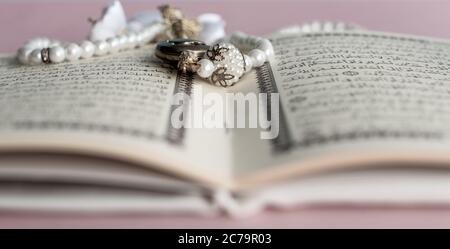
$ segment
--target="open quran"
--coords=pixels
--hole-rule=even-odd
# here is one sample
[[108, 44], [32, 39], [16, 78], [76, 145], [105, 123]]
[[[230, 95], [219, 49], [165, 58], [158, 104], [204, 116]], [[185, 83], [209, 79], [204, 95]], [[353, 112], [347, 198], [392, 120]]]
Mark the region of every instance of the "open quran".
[[[179, 72], [155, 58], [153, 46], [105, 57], [44, 66], [20, 66], [14, 57], [5, 54], [0, 61], [0, 209], [23, 211], [100, 212], [140, 212], [217, 214], [224, 211], [236, 215], [253, 213], [264, 208], [289, 208], [308, 205], [389, 205], [450, 203], [450, 51], [450, 41], [397, 34], [355, 30], [342, 32], [280, 33], [269, 36], [276, 54], [271, 61], [247, 74], [232, 88], [219, 88], [186, 73]], [[177, 107], [172, 104], [173, 95], [183, 93], [195, 99], [200, 93], [224, 96], [230, 93], [264, 93], [279, 96], [278, 108], [274, 114], [266, 104], [266, 115], [277, 119], [277, 134], [269, 139], [260, 139], [265, 128], [174, 127], [170, 119]], [[194, 116], [199, 113], [198, 109], [187, 114]]]

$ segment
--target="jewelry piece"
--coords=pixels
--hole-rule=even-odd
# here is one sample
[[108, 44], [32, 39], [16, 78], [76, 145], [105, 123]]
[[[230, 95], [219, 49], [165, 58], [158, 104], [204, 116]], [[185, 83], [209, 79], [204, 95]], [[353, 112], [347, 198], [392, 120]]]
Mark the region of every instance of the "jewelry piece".
[[[89, 58], [93, 56], [103, 56], [142, 46], [152, 41], [164, 39], [182, 38], [186, 40], [172, 40], [168, 42], [159, 44], [159, 50], [157, 49], [157, 56], [168, 61], [175, 62], [178, 69], [183, 71], [196, 72], [200, 77], [209, 79], [213, 84], [225, 87], [234, 85], [242, 76], [246, 72], [250, 71], [252, 67], [258, 67], [264, 64], [273, 54], [273, 49], [269, 40], [240, 33], [233, 34], [228, 42], [219, 43], [211, 47], [202, 42], [185, 39], [198, 36], [201, 26], [197, 20], [186, 18], [180, 10], [166, 5], [160, 7], [159, 9], [163, 17], [163, 21], [153, 23], [136, 32], [123, 30], [126, 20], [120, 3], [116, 1], [105, 9], [101, 19], [93, 22], [95, 32], [90, 34], [92, 39], [99, 39], [94, 41], [84, 41], [80, 43], [67, 43], [47, 38], [36, 38], [31, 40], [18, 50], [17, 57], [22, 64], [32, 65], [58, 63], [65, 61], [74, 61]], [[119, 17], [114, 24], [109, 29], [106, 20], [113, 16]]]
[[197, 20], [188, 18], [184, 16], [183, 12], [179, 9], [168, 5], [161, 5], [159, 9], [163, 18], [167, 28], [164, 34], [166, 36], [160, 36], [161, 40], [175, 39], [178, 38], [187, 39], [191, 39], [196, 38], [199, 34], [202, 28], [200, 24]]
[[18, 50], [17, 57], [22, 64], [32, 65], [36, 65], [44, 63], [59, 63], [65, 61], [75, 61], [81, 59], [86, 59], [95, 56], [102, 56], [140, 47], [154, 40], [155, 37], [160, 34], [164, 27], [165, 26], [159, 23], [155, 23], [139, 32], [133, 32], [116, 36], [103, 41], [96, 41], [94, 42], [86, 40], [78, 44], [74, 43], [65, 43], [47, 38], [36, 38], [29, 41], [22, 47]]
[[[250, 36], [243, 33], [235, 33], [230, 36], [229, 42], [224, 42], [218, 43], [210, 47], [200, 41], [185, 39], [169, 40], [158, 43], [156, 47], [156, 56], [176, 66], [179, 70], [184, 71], [194, 72], [202, 78], [207, 79], [213, 84], [218, 86], [227, 87], [232, 86], [237, 83], [244, 73], [249, 72], [252, 68], [261, 66], [272, 58], [274, 52], [271, 42], [267, 39], [254, 36]], [[247, 50], [249, 54], [244, 54]]]
[[[17, 58], [21, 64], [34, 65], [54, 63], [59, 63], [65, 61], [75, 61], [81, 59], [86, 59], [95, 56], [103, 56], [135, 48], [140, 47], [153, 41], [159, 41], [163, 39], [183, 38], [194, 37], [198, 35], [201, 29], [200, 24], [195, 20], [186, 18], [179, 9], [164, 5], [159, 8], [164, 20], [161, 22], [155, 22], [137, 32], [125, 31], [117, 34], [106, 39], [91, 41], [87, 40], [80, 43], [67, 43], [47, 38], [35, 38], [25, 43], [17, 52]], [[120, 3], [115, 2], [103, 11], [105, 12], [112, 11], [112, 12], [122, 10]], [[92, 21], [95, 25], [96, 21]]]

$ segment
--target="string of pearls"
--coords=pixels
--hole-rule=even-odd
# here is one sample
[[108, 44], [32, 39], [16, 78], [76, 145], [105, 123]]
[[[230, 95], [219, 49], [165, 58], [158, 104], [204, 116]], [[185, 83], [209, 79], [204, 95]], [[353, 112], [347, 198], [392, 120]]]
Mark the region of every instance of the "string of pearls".
[[249, 35], [239, 32], [233, 34], [229, 37], [228, 42], [222, 42], [215, 45], [207, 51], [205, 58], [198, 61], [196, 70], [194, 71], [202, 78], [209, 79], [211, 83], [221, 86], [226, 87], [234, 85], [244, 74], [252, 70], [252, 68], [256, 68], [261, 66], [272, 58], [274, 54], [274, 50], [271, 42], [267, 39], [260, 37]]
[[[81, 59], [85, 59], [95, 56], [102, 56], [140, 47], [152, 41], [167, 28], [161, 23], [154, 23], [138, 32], [131, 32], [103, 40], [97, 41], [90, 41], [86, 40], [79, 43], [64, 43], [60, 41], [47, 38], [36, 38], [31, 40], [26, 43], [18, 50], [17, 55], [18, 60], [23, 64], [28, 65], [34, 65], [54, 63], [60, 63], [66, 61], [75, 61]], [[246, 73], [270, 60], [274, 53], [273, 46], [269, 40], [261, 37], [253, 36], [238, 32], [232, 34], [229, 38], [227, 42], [218, 43], [210, 48], [206, 53], [206, 57], [192, 64], [188, 62], [199, 76], [210, 80], [213, 84], [225, 87], [232, 86]], [[187, 60], [193, 59], [188, 56]]]
[[130, 32], [113, 37], [105, 40], [95, 41], [86, 40], [79, 43], [65, 43], [60, 41], [47, 38], [35, 38], [25, 43], [17, 52], [17, 58], [20, 63], [27, 65], [37, 65], [47, 63], [59, 63], [65, 61], [76, 61], [76, 60], [89, 58], [93, 56], [102, 56], [115, 53], [122, 51], [136, 48], [144, 45], [154, 40], [166, 27], [160, 23], [154, 23], [138, 32]]

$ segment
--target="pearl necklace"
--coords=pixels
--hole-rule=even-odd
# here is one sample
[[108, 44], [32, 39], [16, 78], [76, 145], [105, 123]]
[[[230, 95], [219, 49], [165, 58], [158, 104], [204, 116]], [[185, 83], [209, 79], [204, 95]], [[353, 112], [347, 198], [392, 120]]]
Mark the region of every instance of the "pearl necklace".
[[[163, 18], [163, 22], [155, 22], [137, 32], [128, 31], [103, 40], [90, 41], [86, 40], [79, 43], [67, 43], [47, 38], [34, 38], [23, 45], [17, 52], [17, 58], [22, 64], [29, 65], [50, 64], [89, 58], [93, 56], [102, 56], [140, 47], [155, 40], [168, 39], [179, 37], [185, 39], [163, 41], [158, 44], [155, 55], [169, 62], [176, 62], [178, 69], [195, 73], [202, 78], [209, 79], [213, 84], [225, 87], [232, 86], [242, 77], [244, 73], [249, 72], [252, 68], [261, 66], [273, 56], [273, 48], [271, 43], [268, 39], [239, 33], [232, 34], [227, 41], [218, 43], [211, 47], [200, 41], [190, 40], [185, 38], [197, 36], [201, 28], [198, 22], [185, 17], [179, 9], [164, 5], [159, 8]], [[108, 13], [114, 14], [121, 13], [121, 4], [116, 2], [112, 5], [107, 7], [103, 12], [102, 21]]]
[[155, 23], [143, 29], [139, 32], [131, 32], [115, 36], [102, 41], [94, 41], [94, 42], [86, 40], [79, 43], [64, 43], [60, 41], [47, 38], [36, 38], [27, 42], [18, 50], [17, 55], [18, 60], [23, 64], [28, 65], [35, 65], [53, 63], [59, 63], [65, 61], [75, 61], [81, 59], [86, 59], [95, 56], [102, 56], [115, 53], [122, 51], [136, 48], [144, 45], [154, 40], [156, 36], [160, 34], [165, 27], [162, 23]]
[[185, 39], [171, 40], [160, 42], [156, 48], [156, 56], [173, 64], [176, 63], [179, 70], [192, 72], [197, 74], [201, 78], [207, 79], [214, 85], [225, 87], [233, 86], [246, 73], [257, 67], [261, 66], [272, 58], [274, 54], [273, 46], [269, 40], [261, 37], [252, 36], [239, 32], [231, 35], [227, 42], [220, 42], [210, 47], [200, 41]]
[[[192, 53], [191, 49], [181, 49], [174, 59], [155, 54], [164, 60], [177, 61], [177, 65], [180, 70], [194, 72], [201, 78], [208, 79], [213, 84], [224, 87], [228, 87], [233, 85], [246, 73], [256, 67], [260, 67], [273, 56], [274, 52], [271, 42], [267, 39], [248, 35], [238, 32], [231, 35], [228, 42], [222, 42], [210, 47], [204, 43], [196, 41], [198, 45], [202, 45], [204, 49], [201, 57]], [[86, 40], [78, 44], [74, 43], [64, 43], [60, 41], [47, 38], [36, 38], [29, 41], [22, 47], [18, 50], [17, 57], [22, 64], [29, 65], [35, 65], [53, 63], [60, 63], [66, 61], [75, 61], [81, 59], [85, 59], [95, 56], [102, 56], [142, 46], [154, 40], [164, 29], [164, 25], [159, 23], [155, 23], [137, 33], [133, 32], [110, 38], [104, 41], [99, 41], [93, 42]], [[248, 54], [243, 53], [248, 51]]]
[[[161, 21], [154, 22], [143, 28], [138, 32], [131, 32], [129, 28], [125, 28], [126, 32], [105, 39], [101, 38], [97, 35], [92, 36], [94, 30], [105, 29], [116, 28], [121, 27], [120, 20], [126, 20], [120, 2], [116, 1], [104, 8], [100, 22], [101, 26], [96, 27], [98, 21], [93, 21], [94, 25], [91, 31], [91, 35], [92, 42], [87, 40], [80, 43], [65, 43], [47, 38], [36, 38], [31, 40], [18, 50], [17, 57], [22, 64], [31, 65], [54, 63], [59, 63], [65, 61], [72, 61], [89, 58], [93, 56], [102, 56], [115, 53], [124, 50], [132, 49], [146, 44], [152, 41], [177, 37], [182, 37], [184, 38], [197, 36], [201, 28], [200, 24], [195, 20], [185, 17], [181, 10], [167, 5], [160, 6], [159, 9], [162, 17]], [[109, 20], [106, 24], [105, 18]]]

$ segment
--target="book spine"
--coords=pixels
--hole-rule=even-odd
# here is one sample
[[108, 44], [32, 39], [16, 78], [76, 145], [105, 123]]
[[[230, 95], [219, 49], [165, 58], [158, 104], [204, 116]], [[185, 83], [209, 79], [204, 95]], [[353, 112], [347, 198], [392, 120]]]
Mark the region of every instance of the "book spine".
[[[266, 93], [268, 100], [266, 104], [267, 112], [267, 119], [271, 121], [273, 117], [271, 111], [271, 94], [279, 94], [279, 93], [270, 63], [266, 62], [264, 65], [256, 69], [256, 75], [258, 87], [261, 93]], [[272, 148], [273, 152], [278, 153], [285, 152], [292, 148], [293, 142], [292, 142], [285, 115], [282, 105], [279, 102], [280, 108], [279, 117], [279, 135], [275, 139], [271, 140]]]
[[[192, 86], [194, 77], [194, 73], [178, 71], [174, 92], [174, 95], [178, 93], [183, 93], [190, 96], [192, 91]], [[176, 128], [172, 126], [172, 121], [171, 123], [169, 119], [166, 138], [171, 144], [181, 145], [184, 139], [184, 135], [185, 131], [184, 126], [180, 128]], [[170, 113], [172, 114], [179, 106], [177, 105], [172, 105]], [[187, 108], [182, 112], [187, 114]]]

